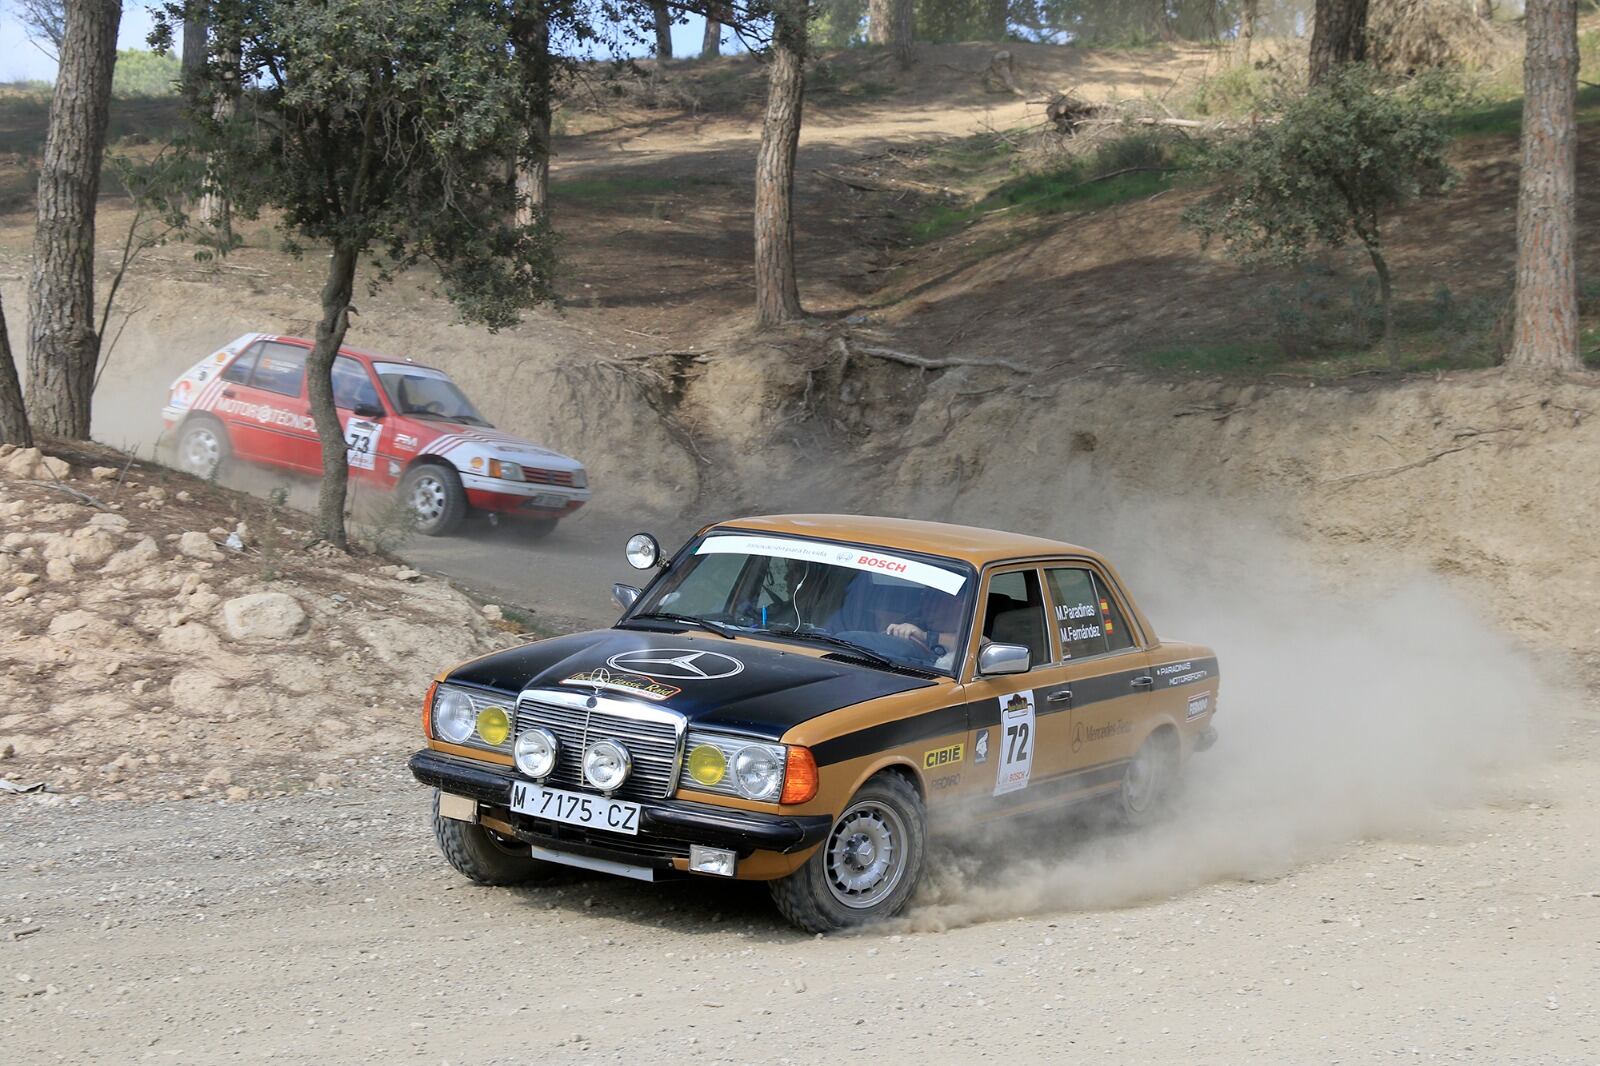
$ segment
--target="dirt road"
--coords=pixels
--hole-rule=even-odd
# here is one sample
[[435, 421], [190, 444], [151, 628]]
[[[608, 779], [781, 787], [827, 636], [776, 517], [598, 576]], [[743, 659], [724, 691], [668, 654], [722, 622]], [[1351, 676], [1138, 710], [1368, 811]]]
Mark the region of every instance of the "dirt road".
[[[966, 885], [934, 887], [908, 925], [864, 936], [806, 939], [779, 923], [758, 887], [704, 883], [652, 886], [574, 876], [546, 886], [510, 891], [472, 887], [443, 865], [426, 830], [426, 793], [405, 781], [399, 752], [375, 753], [372, 770], [356, 788], [250, 803], [40, 805], [7, 797], [0, 853], [0, 1037], [7, 1062], [345, 1062], [840, 1061], [867, 1054], [1016, 1062], [1097, 1056], [1112, 1061], [1427, 1061], [1594, 1062], [1600, 1048], [1595, 945], [1600, 941], [1600, 860], [1593, 849], [1597, 793], [1591, 720], [1582, 749], [1500, 791], [1496, 804], [1450, 814], [1420, 838], [1349, 845], [1276, 878], [1213, 883], [1167, 897], [1159, 883], [1125, 886], [1125, 906], [1072, 908], [1041, 883], [1030, 896], [991, 893], [1037, 875], [1018, 863], [985, 866], [981, 852], [944, 853], [967, 872]], [[1105, 840], [1035, 842], [1091, 864]], [[1113, 844], [1134, 854], [1146, 843], [1134, 837]]]

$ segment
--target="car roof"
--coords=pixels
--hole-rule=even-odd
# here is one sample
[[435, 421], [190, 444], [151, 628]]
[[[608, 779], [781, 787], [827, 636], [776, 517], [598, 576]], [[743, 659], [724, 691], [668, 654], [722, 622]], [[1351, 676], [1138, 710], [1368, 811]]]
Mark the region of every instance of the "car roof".
[[[435, 367], [419, 363], [408, 357], [398, 357], [346, 346], [341, 346], [339, 354], [367, 362], [385, 362], [416, 367], [420, 369], [434, 370], [443, 374]], [[314, 347], [314, 342], [308, 339], [294, 336], [264, 334], [258, 339], [292, 344], [309, 348]]]
[[961, 560], [979, 566], [1008, 559], [1044, 556], [1077, 556], [1100, 560], [1099, 552], [1073, 544], [1027, 535], [975, 527], [929, 521], [873, 516], [833, 514], [788, 514], [745, 517], [715, 524], [715, 528], [752, 529], [761, 531], [868, 544]]

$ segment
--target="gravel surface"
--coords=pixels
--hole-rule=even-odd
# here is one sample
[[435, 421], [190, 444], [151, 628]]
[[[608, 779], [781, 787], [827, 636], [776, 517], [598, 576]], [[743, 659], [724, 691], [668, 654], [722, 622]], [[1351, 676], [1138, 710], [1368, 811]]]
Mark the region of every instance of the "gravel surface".
[[[565, 1062], [666, 1060], [816, 1062], [875, 1052], [953, 1060], [1039, 1060], [1092, 1055], [1111, 1061], [1424, 1061], [1595, 1062], [1600, 1053], [1596, 974], [1600, 928], [1593, 717], [1572, 723], [1583, 742], [1497, 788], [1492, 804], [1444, 814], [1428, 832], [1410, 839], [1351, 843], [1276, 880], [1219, 882], [1150, 903], [982, 919], [940, 932], [917, 932], [917, 922], [868, 935], [806, 939], [777, 920], [759, 886], [701, 882], [649, 885], [576, 875], [535, 889], [483, 889], [462, 881], [438, 857], [426, 824], [427, 792], [408, 782], [398, 761], [369, 770], [351, 787], [260, 801], [152, 803], [0, 797], [0, 1042], [6, 1062]], [[1013, 874], [1003, 861], [977, 874], [984, 883]]]

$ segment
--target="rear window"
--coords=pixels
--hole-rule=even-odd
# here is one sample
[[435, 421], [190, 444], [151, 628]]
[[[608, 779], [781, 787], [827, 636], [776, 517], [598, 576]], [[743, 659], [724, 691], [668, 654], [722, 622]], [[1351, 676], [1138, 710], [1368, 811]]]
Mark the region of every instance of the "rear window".
[[251, 384], [255, 387], [288, 396], [300, 396], [302, 389], [305, 363], [308, 352], [304, 347], [277, 342], [265, 341], [258, 346], [254, 372]]

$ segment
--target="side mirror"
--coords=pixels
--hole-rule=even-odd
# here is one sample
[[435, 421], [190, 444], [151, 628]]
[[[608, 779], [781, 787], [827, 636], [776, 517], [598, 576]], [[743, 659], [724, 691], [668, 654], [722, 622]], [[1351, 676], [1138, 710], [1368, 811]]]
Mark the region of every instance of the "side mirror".
[[364, 403], [358, 403], [353, 407], [352, 412], [355, 416], [366, 419], [382, 419], [386, 413], [381, 406]]
[[612, 600], [619, 610], [626, 612], [636, 603], [642, 593], [639, 588], [622, 583], [615, 583], [612, 587]]
[[628, 563], [636, 569], [647, 570], [657, 566], [661, 559], [661, 550], [658, 540], [648, 533], [635, 533], [627, 542], [625, 552]]
[[1001, 643], [991, 643], [980, 650], [978, 669], [979, 675], [986, 676], [1026, 673], [1031, 668], [1031, 655], [1027, 646]]

